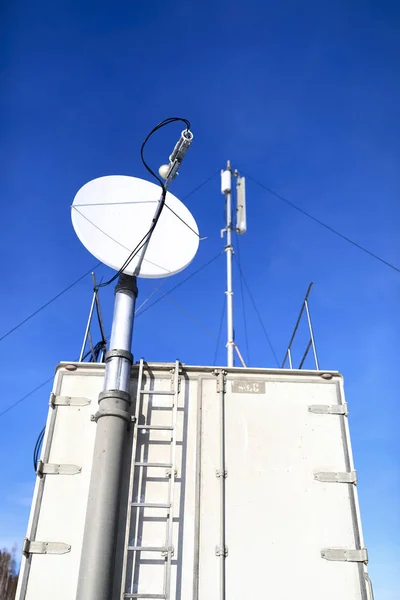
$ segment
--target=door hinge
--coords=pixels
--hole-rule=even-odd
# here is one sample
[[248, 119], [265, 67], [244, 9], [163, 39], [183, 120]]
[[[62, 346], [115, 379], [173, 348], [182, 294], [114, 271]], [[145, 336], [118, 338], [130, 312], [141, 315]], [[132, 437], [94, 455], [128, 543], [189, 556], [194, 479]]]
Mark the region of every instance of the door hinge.
[[360, 549], [353, 549], [331, 548], [326, 548], [321, 550], [321, 557], [326, 560], [333, 561], [356, 562], [362, 562], [367, 564], [368, 560], [368, 554], [366, 548]]
[[216, 383], [217, 393], [224, 393], [225, 391], [225, 378], [226, 372], [224, 371], [220, 371], [216, 370], [215, 369], [214, 374], [217, 378]]
[[318, 472], [314, 474], [314, 479], [321, 482], [344, 483], [357, 484], [357, 474], [355, 470], [350, 472]]
[[166, 550], [162, 551], [161, 555], [165, 558], [166, 558], [169, 556], [173, 557], [174, 555], [174, 548], [173, 546], [169, 546]]
[[50, 399], [49, 403], [51, 407], [60, 406], [84, 406], [89, 405], [91, 402], [90, 398], [82, 397], [58, 396], [51, 392]]
[[[171, 478], [172, 473], [172, 469], [171, 468], [167, 468], [165, 473], [167, 478]], [[176, 468], [174, 471], [174, 478], [175, 480], [178, 476], [178, 472]]]
[[224, 477], [222, 478], [227, 478], [228, 474], [228, 472], [225, 468], [225, 470], [218, 469], [217, 471], [216, 469], [216, 477], [219, 478]]
[[222, 557], [227, 557], [228, 555], [228, 547], [219, 545], [220, 546], [216, 546], [215, 550], [215, 554], [217, 557], [224, 556]]
[[35, 541], [31, 541], [27, 538], [25, 538], [23, 545], [22, 551], [24, 555], [35, 554], [53, 554], [60, 555], [68, 553], [71, 549], [71, 545], [61, 542], [51, 542]]
[[348, 408], [347, 403], [345, 403], [341, 405], [311, 405], [308, 407], [308, 411], [315, 414], [326, 414], [339, 415], [343, 415], [348, 416]]
[[36, 473], [38, 475], [49, 474], [72, 475], [78, 474], [82, 471], [82, 467], [72, 464], [61, 464], [47, 463], [43, 463], [43, 461], [39, 461]]

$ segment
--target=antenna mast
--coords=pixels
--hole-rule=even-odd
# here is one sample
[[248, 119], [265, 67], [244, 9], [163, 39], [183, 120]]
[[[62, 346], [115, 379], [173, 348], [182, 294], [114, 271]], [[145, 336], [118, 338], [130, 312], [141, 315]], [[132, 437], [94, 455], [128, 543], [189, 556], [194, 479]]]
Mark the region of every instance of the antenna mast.
[[[160, 217], [170, 182], [174, 179], [193, 138], [192, 134], [188, 129], [183, 132], [169, 159], [169, 164], [162, 167], [165, 184], [148, 232], [139, 245], [145, 240], [142, 251], [132, 273], [125, 273], [130, 261], [136, 257], [134, 251], [125, 263], [115, 290], [115, 301], [110, 346], [105, 358], [106, 364], [105, 369], [104, 388], [99, 397], [99, 409], [94, 416], [97, 425], [79, 574], [76, 600], [110, 600], [112, 592], [121, 489], [122, 466], [127, 439], [127, 425], [131, 423], [130, 404], [130, 380], [133, 358], [131, 351], [135, 305], [137, 294], [136, 277], [145, 276], [144, 264], [154, 230]], [[145, 181], [115, 176], [111, 178], [100, 178], [94, 181], [96, 191], [90, 198], [90, 203], [82, 202], [98, 211], [98, 197], [120, 199], [129, 192], [120, 185], [132, 180], [137, 192], [139, 188], [152, 189], [154, 185]], [[92, 236], [100, 232], [121, 246], [120, 242], [103, 231], [84, 215], [84, 221], [92, 226], [85, 238], [87, 247], [98, 256], [102, 243]], [[114, 255], [114, 247], [108, 247], [103, 261], [110, 266], [120, 265]], [[120, 217], [117, 211], [109, 221], [109, 226], [116, 222], [120, 239]], [[182, 251], [178, 246], [177, 255], [171, 255], [182, 269], [186, 263], [179, 265]], [[161, 272], [156, 274], [163, 277], [174, 273], [168, 269], [160, 267]], [[86, 184], [85, 189], [92, 195], [90, 184]], [[106, 193], [101, 187], [106, 179]], [[136, 235], [141, 238], [141, 232], [139, 228]], [[136, 226], [140, 225], [140, 219], [136, 219]], [[129, 206], [135, 208], [135, 203], [130, 202]], [[175, 236], [179, 239], [179, 230]], [[163, 252], [160, 246], [157, 252]], [[149, 199], [154, 192], [150, 191]], [[73, 205], [79, 214], [79, 209]]]
[[[232, 168], [229, 159], [227, 162], [226, 169], [221, 171], [221, 192], [225, 196], [226, 218], [226, 227], [221, 232], [221, 238], [226, 232], [226, 242], [225, 249], [227, 260], [227, 286], [226, 290], [227, 312], [227, 367], [234, 367], [234, 350], [236, 349], [243, 366], [245, 366], [242, 358], [237, 348], [234, 337], [233, 296], [232, 259], [233, 259], [232, 230], [241, 235], [246, 232], [245, 182], [245, 178], [240, 176], [237, 170], [232, 173]], [[232, 220], [232, 174], [236, 177], [236, 200], [237, 204], [236, 213], [236, 227], [233, 227]]]

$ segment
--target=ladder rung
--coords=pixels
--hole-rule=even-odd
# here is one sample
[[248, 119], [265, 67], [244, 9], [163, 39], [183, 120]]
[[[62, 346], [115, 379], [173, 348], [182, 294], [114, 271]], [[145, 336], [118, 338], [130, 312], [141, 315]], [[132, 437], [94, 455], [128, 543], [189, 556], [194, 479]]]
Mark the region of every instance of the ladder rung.
[[151, 390], [142, 390], [141, 389], [140, 394], [153, 395], [175, 395], [175, 392], [173, 391]]
[[167, 599], [166, 595], [162, 594], [158, 594], [138, 593], [124, 593], [123, 597], [126, 598], [138, 598], [159, 599]]
[[144, 503], [132, 502], [131, 505], [133, 507], [139, 507], [158, 508], [171, 508], [171, 504], [150, 503]]
[[161, 425], [137, 425], [138, 430], [139, 429], [150, 430], [158, 430], [162, 431], [163, 430], [170, 431], [174, 430], [174, 427], [173, 426]]
[[[162, 547], [142, 546], [128, 546], [128, 550], [130, 551], [139, 552], [143, 551], [144, 552], [168, 552], [168, 547]], [[172, 548], [171, 551], [172, 553]]]
[[150, 468], [155, 467], [168, 468], [172, 468], [172, 464], [170, 463], [159, 463], [139, 462], [135, 462], [134, 465], [140, 467], [144, 467], [144, 468], [148, 467]]

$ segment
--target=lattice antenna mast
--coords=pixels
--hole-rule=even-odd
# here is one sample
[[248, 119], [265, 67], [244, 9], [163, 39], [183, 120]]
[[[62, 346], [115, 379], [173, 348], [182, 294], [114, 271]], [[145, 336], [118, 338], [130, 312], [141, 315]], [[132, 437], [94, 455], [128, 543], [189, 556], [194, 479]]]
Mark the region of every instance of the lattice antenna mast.
[[[227, 313], [227, 367], [234, 367], [234, 351], [236, 351], [243, 366], [245, 366], [243, 359], [235, 342], [234, 329], [233, 294], [233, 286], [232, 267], [233, 257], [232, 234], [233, 230], [238, 234], [243, 234], [247, 231], [246, 218], [245, 178], [240, 176], [237, 170], [233, 171], [229, 159], [227, 162], [226, 169], [221, 171], [221, 192], [225, 197], [226, 219], [226, 226], [221, 232], [221, 238], [226, 234], [226, 246], [225, 244], [227, 283], [226, 291]], [[236, 180], [236, 215], [235, 225], [233, 224], [232, 195], [232, 174]]]

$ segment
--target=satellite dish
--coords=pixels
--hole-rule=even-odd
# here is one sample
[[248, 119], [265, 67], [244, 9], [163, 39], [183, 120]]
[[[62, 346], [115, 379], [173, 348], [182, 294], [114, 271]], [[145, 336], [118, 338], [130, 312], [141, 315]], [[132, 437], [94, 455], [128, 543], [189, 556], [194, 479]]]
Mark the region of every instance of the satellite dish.
[[[132, 252], [149, 230], [161, 195], [160, 187], [143, 179], [120, 175], [101, 177], [88, 182], [76, 194], [71, 209], [72, 224], [79, 239], [89, 252], [106, 265], [118, 271]], [[196, 222], [187, 207], [171, 193], [167, 192], [165, 205], [151, 238], [138, 277], [149, 278], [161, 278], [170, 276], [181, 271], [190, 264], [196, 254], [199, 243], [199, 236]], [[140, 251], [123, 272], [133, 275], [140, 256]]]

